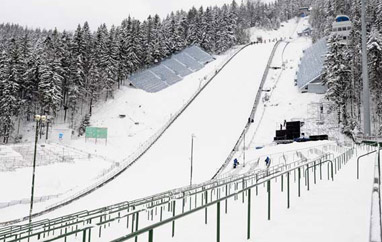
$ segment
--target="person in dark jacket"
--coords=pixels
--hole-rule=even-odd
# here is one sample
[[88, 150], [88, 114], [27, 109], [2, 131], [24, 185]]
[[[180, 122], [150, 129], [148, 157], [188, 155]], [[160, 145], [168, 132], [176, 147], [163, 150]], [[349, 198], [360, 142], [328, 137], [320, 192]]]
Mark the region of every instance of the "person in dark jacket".
[[267, 156], [265, 160], [265, 161], [267, 168], [269, 168], [271, 163], [271, 159]]
[[233, 167], [234, 168], [238, 167], [236, 166], [240, 164], [239, 163], [236, 157], [233, 162], [234, 162]]

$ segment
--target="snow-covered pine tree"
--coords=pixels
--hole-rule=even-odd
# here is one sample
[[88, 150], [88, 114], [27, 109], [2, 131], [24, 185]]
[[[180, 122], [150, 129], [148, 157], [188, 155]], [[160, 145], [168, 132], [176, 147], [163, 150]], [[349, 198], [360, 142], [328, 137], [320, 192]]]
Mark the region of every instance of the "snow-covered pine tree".
[[346, 50], [347, 46], [344, 42], [342, 42], [340, 37], [336, 35], [331, 35], [328, 40], [328, 52], [325, 59], [322, 76], [323, 83], [327, 85], [328, 89], [326, 96], [329, 100], [333, 101], [337, 107], [338, 117], [339, 122], [342, 123], [343, 127], [347, 129], [348, 121], [348, 110], [347, 110], [351, 87], [351, 69], [349, 63], [350, 58], [347, 54]]
[[63, 78], [62, 75], [63, 71], [61, 67], [60, 59], [56, 55], [56, 50], [54, 47], [53, 42], [51, 36], [48, 36], [43, 43], [43, 51], [41, 61], [41, 65], [39, 69], [40, 81], [38, 85], [38, 89], [40, 98], [41, 113], [48, 115], [56, 115], [62, 100], [62, 96], [61, 87]]
[[127, 67], [128, 73], [132, 73], [138, 70], [142, 67], [143, 46], [141, 45], [142, 41], [142, 38], [140, 28], [140, 22], [137, 20], [133, 20], [130, 35], [128, 36], [129, 38], [127, 41], [127, 50], [126, 48], [127, 53], [126, 58], [127, 56]]
[[[381, 124], [382, 114], [382, 98], [381, 100], [382, 92], [382, 35], [378, 30], [376, 26], [373, 26], [372, 30], [371, 30], [367, 45], [368, 52], [369, 66], [370, 88], [375, 106], [375, 113], [377, 117], [375, 117], [379, 122], [377, 123]], [[382, 134], [382, 129], [378, 129], [379, 134]]]
[[65, 30], [61, 35], [61, 42], [60, 40], [58, 51], [59, 51], [58, 55], [60, 56], [61, 67], [63, 71], [62, 75], [63, 79], [62, 80], [62, 105], [64, 112], [64, 122], [66, 122], [67, 114], [69, 108], [68, 101], [69, 103], [69, 98], [68, 98], [70, 86], [72, 82], [71, 77], [71, 62], [72, 58], [70, 50], [71, 41], [71, 37], [69, 35]]
[[[10, 50], [7, 54], [5, 50], [1, 52], [0, 59], [0, 90], [2, 90], [0, 96], [0, 135], [3, 136], [3, 142], [8, 143], [9, 138], [11, 134], [14, 129], [14, 117], [18, 115], [18, 111], [20, 106], [19, 96], [19, 85], [18, 80], [16, 63], [12, 63], [14, 60], [15, 56], [11, 57], [17, 53], [11, 53], [19, 48], [14, 47], [12, 47], [17, 49]], [[13, 45], [17, 45], [13, 38], [10, 42], [14, 41]]]
[[202, 32], [201, 37], [200, 44], [202, 48], [211, 53], [215, 52], [215, 30], [214, 26], [215, 22], [215, 17], [210, 7], [207, 7], [206, 10], [203, 15], [202, 20], [200, 31]]
[[351, 99], [350, 97], [351, 104], [350, 102], [351, 111], [350, 115], [360, 123], [361, 121], [361, 94], [360, 96], [362, 90], [361, 75], [362, 68], [361, 63], [361, 4], [360, 0], [355, 0], [353, 4], [352, 13], [351, 12], [352, 18], [352, 24], [353, 24], [351, 32], [349, 36], [348, 52], [351, 57], [350, 63], [352, 72], [351, 78], [352, 82]]

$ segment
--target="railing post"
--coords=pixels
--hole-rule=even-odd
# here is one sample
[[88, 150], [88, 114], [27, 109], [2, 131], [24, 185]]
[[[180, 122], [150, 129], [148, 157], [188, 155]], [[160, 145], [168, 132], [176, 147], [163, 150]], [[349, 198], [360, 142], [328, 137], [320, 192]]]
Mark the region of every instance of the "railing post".
[[[176, 220], [172, 221], [172, 237], [174, 237], [175, 233], [175, 221]], [[173, 214], [173, 218], [175, 215], [175, 211], [176, 209], [175, 204], [176, 206], [175, 201], [175, 200], [172, 202], [173, 206], [172, 204], [173, 208], [173, 212], [172, 210]]]
[[220, 202], [217, 202], [217, 242], [220, 242]]
[[298, 167], [298, 196], [299, 198], [301, 193], [300, 188], [300, 184], [301, 174], [300, 167]]
[[150, 230], [149, 231], [148, 242], [153, 242], [153, 229], [152, 229]]
[[[207, 189], [205, 192], [205, 204], [207, 204], [208, 200], [208, 195], [207, 197], [208, 193], [207, 195]], [[205, 224], [207, 224], [207, 206], [205, 209]]]
[[271, 182], [269, 179], [267, 183], [268, 187], [267, 185], [268, 189], [267, 189], [268, 191], [268, 220], [272, 219], [271, 218]]
[[86, 242], [86, 230], [87, 229], [83, 230], [83, 242]]
[[307, 189], [309, 192], [309, 187], [310, 189], [309, 184], [309, 165], [307, 165], [306, 174]]
[[287, 207], [289, 210], [290, 206], [290, 175], [288, 171], [287, 176]]
[[[227, 209], [228, 211], [227, 206], [228, 208], [227, 202], [228, 204], [228, 199], [226, 198], [225, 201], [225, 214], [227, 214]], [[228, 187], [226, 184], [226, 189], [225, 194], [226, 192], [226, 197], [228, 196]]]
[[[137, 231], [138, 230], [139, 218], [139, 212], [137, 212], [136, 215], [136, 221], [135, 230]], [[135, 242], [139, 241], [138, 240], [138, 236], [135, 237]]]
[[89, 228], [89, 234], [88, 232], [89, 237], [88, 238], [88, 242], [91, 242], [91, 228]]
[[250, 239], [250, 227], [251, 211], [251, 189], [249, 189], [248, 192], [248, 208], [247, 223], [247, 239]]
[[281, 192], [283, 192], [283, 175], [281, 175]]

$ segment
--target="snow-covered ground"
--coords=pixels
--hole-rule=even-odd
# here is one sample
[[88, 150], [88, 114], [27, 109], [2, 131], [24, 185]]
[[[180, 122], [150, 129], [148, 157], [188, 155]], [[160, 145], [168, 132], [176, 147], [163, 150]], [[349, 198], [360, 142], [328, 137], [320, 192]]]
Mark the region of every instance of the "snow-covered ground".
[[[191, 137], [194, 133], [193, 183], [203, 182], [211, 178], [218, 169], [230, 152], [246, 123], [265, 67], [274, 42], [264, 44], [253, 45], [243, 50], [209, 85], [163, 135], [153, 147], [135, 164], [114, 180], [90, 194], [41, 218], [50, 218], [83, 210], [88, 210], [165, 191], [174, 188], [189, 185], [190, 175]], [[286, 210], [286, 194], [275, 187], [281, 185], [277, 182], [272, 190], [272, 219], [268, 222], [266, 214], [267, 201], [266, 188], [260, 189], [259, 196], [252, 195], [252, 236], [250, 241], [362, 241], [368, 238], [373, 170], [372, 157], [362, 164], [360, 181], [355, 180], [355, 157], [337, 175], [334, 182], [325, 180], [320, 181], [307, 192], [303, 191], [301, 199], [296, 197], [296, 184], [291, 186], [291, 208]], [[333, 143], [329, 141], [319, 142], [296, 143], [276, 146], [271, 144], [279, 124], [286, 120], [305, 118], [308, 114], [309, 102], [319, 102], [323, 95], [299, 93], [294, 83], [294, 77], [302, 51], [312, 43], [309, 38], [296, 36], [296, 31], [306, 26], [307, 18], [300, 21], [292, 20], [283, 24], [283, 30], [267, 32], [267, 38], [273, 40], [283, 38], [287, 41], [279, 45], [272, 66], [279, 66], [283, 68], [270, 71], [264, 87], [270, 90], [263, 92], [264, 101], [260, 103], [254, 121], [247, 134], [247, 143], [244, 149], [239, 150], [235, 157], [239, 158], [241, 165], [235, 170], [229, 165], [224, 171], [223, 176], [242, 174], [255, 167], [262, 168], [264, 156], [271, 156], [273, 166], [283, 162], [294, 162], [296, 150], [309, 159], [317, 156], [307, 151], [315, 146], [318, 150], [323, 145]], [[143, 99], [139, 99], [138, 90], [125, 89], [126, 93], [98, 108], [92, 122], [97, 125], [110, 127], [110, 138], [106, 147], [101, 141], [98, 145], [79, 139], [70, 144], [81, 150], [96, 149], [96, 153], [101, 157], [106, 156], [114, 160], [123, 159], [129, 153], [139, 148], [139, 142], [128, 143], [134, 140], [145, 141], [168, 120], [169, 114], [177, 111], [192, 93], [199, 87], [198, 78], [193, 78], [190, 83], [186, 80], [157, 94], [140, 94]], [[171, 240], [171, 226], [168, 225], [155, 230], [155, 241], [212, 241], [216, 240], [216, 209], [208, 209], [209, 222], [207, 226], [203, 224], [204, 215], [202, 211], [179, 220], [176, 224], [176, 236]], [[243, 204], [241, 200], [231, 199], [229, 203], [229, 213], [222, 216], [221, 229], [221, 241], [246, 241], [247, 204]], [[0, 210], [0, 218], [5, 220], [27, 215], [29, 205], [18, 205], [6, 210]], [[35, 211], [43, 210], [49, 203], [43, 202], [35, 205]], [[251, 29], [252, 37], [265, 33], [260, 30]], [[122, 112], [130, 116], [123, 120], [117, 117]], [[207, 73], [215, 70], [211, 66], [201, 70]], [[114, 238], [123, 231], [110, 232]], [[127, 131], [122, 127], [130, 127], [131, 131]], [[139, 128], [135, 126], [135, 122], [139, 122]], [[132, 134], [131, 140], [125, 137]], [[244, 150], [246, 167], [244, 168]], [[135, 107], [135, 112], [128, 109]], [[146, 240], [146, 235], [139, 238]], [[198, 77], [203, 79], [204, 73]]]
[[[124, 87], [115, 94], [115, 98], [96, 106], [90, 121], [92, 126], [108, 127], [108, 140], [97, 140], [74, 136], [70, 139], [59, 140], [55, 131], [67, 129], [66, 125], [60, 124], [60, 120], [56, 120], [57, 124], [50, 128], [52, 132], [46, 142], [44, 136], [39, 140], [37, 160], [35, 187], [35, 199], [37, 207], [41, 199], [45, 201], [40, 204], [42, 208], [61, 200], [69, 194], [73, 194], [94, 182], [127, 158], [142, 151], [142, 147], [146, 144], [152, 142], [152, 137], [156, 135], [173, 115], [178, 112], [194, 93], [200, 89], [215, 72], [238, 49], [232, 49], [223, 55], [216, 56], [216, 60], [210, 63], [201, 70], [188, 76], [182, 81], [158, 93], [147, 93], [141, 90], [129, 87]], [[0, 210], [0, 221], [26, 216], [30, 195], [30, 185], [32, 178], [33, 143], [25, 143], [22, 151], [17, 152], [15, 146], [0, 146], [0, 160], [22, 160], [26, 167], [14, 169], [0, 169], [0, 184], [16, 184], [13, 186], [5, 185], [0, 187], [0, 207], [7, 207]], [[24, 139], [33, 140], [35, 130], [33, 126], [26, 126]], [[125, 114], [127, 118], [120, 118], [119, 114]], [[63, 154], [64, 158], [57, 160]], [[46, 154], [47, 149], [50, 153]]]

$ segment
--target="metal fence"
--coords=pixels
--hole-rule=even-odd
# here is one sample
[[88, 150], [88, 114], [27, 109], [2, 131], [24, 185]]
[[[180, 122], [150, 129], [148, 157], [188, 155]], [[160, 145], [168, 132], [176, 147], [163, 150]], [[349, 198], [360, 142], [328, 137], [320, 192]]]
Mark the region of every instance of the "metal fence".
[[[267, 194], [268, 198], [268, 219], [271, 219], [270, 194], [271, 185], [279, 180], [281, 184], [281, 191], [286, 193], [288, 198], [287, 207], [290, 208], [290, 187], [292, 179], [298, 188], [297, 197], [301, 196], [303, 182], [308, 192], [311, 185], [325, 178], [333, 180], [334, 176], [351, 157], [354, 153], [354, 148], [332, 147], [342, 153], [335, 158], [333, 153], [326, 153], [317, 159], [305, 162], [300, 160], [283, 166], [273, 167], [268, 170], [254, 171], [241, 176], [211, 181], [201, 184], [169, 191], [163, 193], [129, 202], [125, 202], [90, 211], [83, 211], [58, 218], [34, 222], [30, 225], [11, 226], [0, 229], [0, 241], [60, 241], [105, 241], [111, 233], [119, 242], [148, 232], [149, 241], [153, 241], [154, 229], [166, 224], [172, 223], [172, 236], [175, 232], [175, 220], [201, 210], [205, 210], [205, 224], [208, 220], [208, 211], [209, 207], [216, 205], [220, 212], [220, 206], [223, 201], [226, 213], [228, 200], [232, 198], [244, 201], [246, 196], [250, 204], [251, 191], [258, 196], [258, 189], [260, 185], [266, 185], [269, 190]], [[119, 234], [115, 231], [121, 231], [125, 234]], [[250, 230], [248, 230], [248, 239], [250, 236]], [[250, 223], [250, 217], [247, 222]]]

